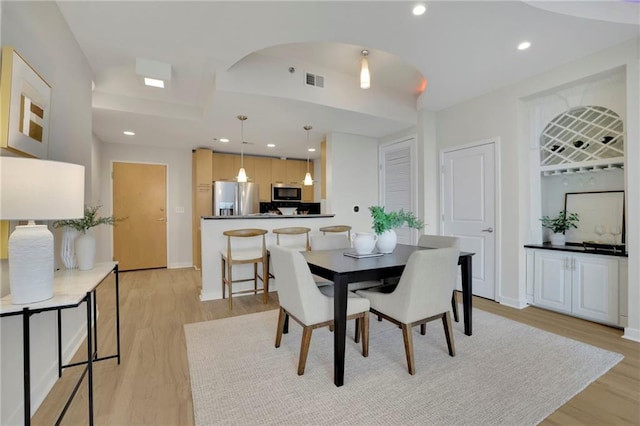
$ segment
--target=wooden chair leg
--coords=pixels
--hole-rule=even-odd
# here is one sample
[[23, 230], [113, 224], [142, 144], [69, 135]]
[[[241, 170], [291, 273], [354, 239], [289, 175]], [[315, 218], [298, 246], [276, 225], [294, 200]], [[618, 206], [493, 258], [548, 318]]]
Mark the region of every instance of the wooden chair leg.
[[355, 343], [359, 343], [360, 342], [361, 322], [360, 318], [356, 318], [355, 321], [355, 332], [354, 339]]
[[303, 328], [302, 340], [301, 345], [299, 362], [298, 367], [298, 375], [303, 375], [305, 369], [308, 352], [311, 338], [313, 329], [305, 325]]
[[223, 257], [221, 257], [221, 267], [222, 287], [222, 299], [225, 299], [225, 292], [226, 288], [225, 281], [225, 267], [226, 269], [225, 261]]
[[258, 278], [257, 267], [257, 263], [255, 263], [253, 264], [254, 270], [254, 295], [256, 295], [258, 291], [258, 282], [257, 284]]
[[415, 373], [415, 367], [413, 353], [413, 347], [412, 332], [411, 327], [407, 324], [402, 324], [403, 337], [409, 374], [414, 375]]
[[232, 287], [233, 283], [232, 274], [232, 264], [229, 262], [227, 262], [227, 278], [228, 276], [227, 283], [229, 292], [228, 305], [228, 310], [232, 311]]
[[442, 318], [445, 335], [450, 356], [455, 356], [455, 346], [454, 342], [452, 324], [450, 314], [447, 310], [447, 312], [443, 314]]
[[454, 316], [454, 320], [459, 323], [458, 308], [456, 297], [456, 290], [454, 290], [452, 294], [452, 298], [451, 301], [452, 305], [452, 309]]
[[369, 316], [368, 312], [365, 312], [361, 322], [362, 330], [362, 347], [363, 357], [368, 357], [369, 341]]
[[421, 335], [426, 335], [426, 323], [422, 323], [424, 324], [420, 324], [420, 331]]
[[269, 280], [269, 276], [268, 259], [267, 262], [263, 261], [263, 279], [262, 277], [263, 285], [263, 304], [269, 303], [268, 302]]
[[279, 312], [276, 335], [275, 346], [277, 348], [279, 348], [281, 343], [284, 328], [285, 318], [287, 315], [283, 308], [281, 307], [279, 311]]

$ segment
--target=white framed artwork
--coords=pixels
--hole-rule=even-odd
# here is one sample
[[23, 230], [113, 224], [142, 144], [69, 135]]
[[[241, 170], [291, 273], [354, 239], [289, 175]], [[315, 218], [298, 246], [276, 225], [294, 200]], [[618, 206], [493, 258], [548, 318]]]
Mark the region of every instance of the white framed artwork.
[[569, 213], [577, 213], [579, 217], [578, 228], [565, 231], [567, 244], [581, 244], [585, 242], [591, 242], [607, 244], [625, 244], [625, 219], [624, 214], [625, 208], [624, 191], [610, 191], [565, 193], [565, 210]]
[[0, 121], [2, 130], [0, 134], [0, 147], [7, 149], [20, 155], [44, 159], [48, 158], [49, 126], [51, 107], [51, 87], [12, 47], [2, 46], [2, 63], [0, 73]]

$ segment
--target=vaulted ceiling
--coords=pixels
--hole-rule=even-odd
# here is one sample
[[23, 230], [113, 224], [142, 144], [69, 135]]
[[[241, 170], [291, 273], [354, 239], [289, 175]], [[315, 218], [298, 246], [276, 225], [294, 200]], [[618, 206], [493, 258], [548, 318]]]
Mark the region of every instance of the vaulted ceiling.
[[[303, 158], [308, 154], [304, 125], [312, 125], [309, 144], [317, 147], [327, 133], [335, 131], [378, 138], [415, 126], [418, 109], [440, 110], [640, 35], [640, 6], [632, 1], [570, 2], [569, 8], [558, 2], [476, 1], [429, 2], [426, 15], [412, 16], [414, 2], [394, 1], [305, 1], [291, 2], [199, 1], [59, 1], [58, 5], [94, 72], [93, 120], [95, 134], [104, 142], [190, 149], [200, 147], [229, 152], [240, 152], [240, 125], [236, 115], [248, 115], [244, 129], [245, 153]], [[136, 71], [136, 57], [171, 64], [172, 78], [165, 89], [145, 87]], [[361, 49], [369, 50], [372, 89], [361, 90], [358, 83]], [[304, 85], [306, 72], [324, 76], [324, 88]], [[532, 48], [522, 52], [515, 48], [523, 39], [532, 42]], [[131, 129], [137, 134], [129, 138], [121, 133]], [[224, 145], [219, 138], [228, 138], [232, 141]]]

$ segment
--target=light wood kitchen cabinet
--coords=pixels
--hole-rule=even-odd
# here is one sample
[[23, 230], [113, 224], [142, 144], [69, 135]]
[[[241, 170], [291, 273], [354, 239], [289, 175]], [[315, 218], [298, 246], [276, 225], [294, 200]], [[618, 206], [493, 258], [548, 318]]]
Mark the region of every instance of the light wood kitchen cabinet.
[[288, 160], [277, 159], [273, 158], [271, 161], [271, 183], [287, 183], [287, 164]]
[[208, 149], [197, 149], [192, 152], [192, 239], [193, 264], [198, 270], [201, 266], [201, 261], [200, 216], [207, 216], [211, 215], [212, 203], [212, 168], [213, 164], [212, 157], [212, 151]]
[[236, 156], [235, 154], [231, 154], [219, 153], [214, 152], [212, 157], [212, 170], [211, 181], [233, 181], [237, 175], [238, 171], [238, 168], [234, 168], [234, 160]]
[[263, 157], [254, 157], [254, 176], [251, 176], [254, 182], [259, 184], [259, 197], [261, 202], [271, 202], [271, 184], [272, 180], [271, 175], [271, 158]]
[[626, 299], [626, 292], [620, 288], [619, 261], [617, 257], [611, 256], [547, 250], [535, 250], [533, 257], [533, 304], [588, 319], [605, 323], [620, 325], [621, 319], [619, 309], [622, 297]]
[[[306, 160], [287, 160], [265, 157], [250, 156], [244, 155], [244, 167], [250, 182], [260, 184], [260, 202], [271, 202], [271, 183], [279, 183], [301, 185], [307, 170]], [[212, 153], [212, 172], [211, 181], [235, 181], [241, 162], [240, 154]], [[303, 187], [302, 201], [309, 202], [314, 202], [314, 186]], [[313, 172], [313, 162], [311, 161], [309, 167]]]
[[302, 185], [303, 180], [306, 172], [306, 161], [296, 160], [286, 160], [286, 179], [285, 183], [296, 185]]

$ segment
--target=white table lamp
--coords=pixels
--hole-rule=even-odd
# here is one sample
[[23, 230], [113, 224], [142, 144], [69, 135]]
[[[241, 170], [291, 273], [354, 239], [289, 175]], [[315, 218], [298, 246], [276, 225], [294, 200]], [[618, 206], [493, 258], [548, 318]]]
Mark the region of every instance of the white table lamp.
[[17, 226], [9, 239], [9, 274], [12, 304], [25, 304], [39, 302], [53, 297], [54, 252], [53, 235], [45, 225], [36, 225], [34, 220], [53, 220], [83, 218], [84, 212], [84, 166], [62, 162], [2, 156], [0, 160], [0, 220], [29, 220], [28, 225]]

